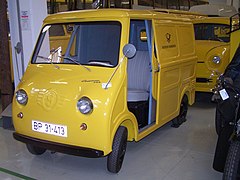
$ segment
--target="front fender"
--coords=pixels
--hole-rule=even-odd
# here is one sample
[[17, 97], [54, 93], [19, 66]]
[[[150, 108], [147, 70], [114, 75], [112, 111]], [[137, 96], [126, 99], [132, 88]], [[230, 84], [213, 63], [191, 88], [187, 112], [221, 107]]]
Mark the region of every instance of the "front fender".
[[138, 132], [138, 124], [136, 119], [134, 115], [128, 111], [128, 112], [122, 114], [117, 117], [116, 118], [114, 122], [116, 122], [113, 126], [111, 133], [111, 144], [113, 143], [114, 137], [117, 130], [120, 126], [123, 126], [127, 128], [128, 132], [128, 141], [134, 141], [132, 140], [136, 139]]

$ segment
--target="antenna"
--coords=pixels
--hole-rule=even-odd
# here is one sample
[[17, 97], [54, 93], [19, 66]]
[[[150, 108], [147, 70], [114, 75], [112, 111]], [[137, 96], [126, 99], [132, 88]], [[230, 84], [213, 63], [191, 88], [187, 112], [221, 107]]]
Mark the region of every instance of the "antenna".
[[108, 86], [115, 74], [121, 65], [123, 61], [125, 58], [125, 57], [129, 58], [133, 58], [131, 57], [135, 56], [136, 52], [136, 49], [134, 45], [132, 44], [126, 44], [123, 49], [123, 53], [124, 55], [121, 59], [119, 63], [109, 79], [106, 84], [104, 88], [104, 89], [108, 89]]

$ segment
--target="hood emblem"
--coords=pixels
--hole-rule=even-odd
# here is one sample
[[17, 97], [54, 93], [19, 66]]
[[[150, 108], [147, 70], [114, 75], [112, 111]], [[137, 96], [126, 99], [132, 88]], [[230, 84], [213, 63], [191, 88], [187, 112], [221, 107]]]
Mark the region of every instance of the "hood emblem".
[[46, 110], [48, 111], [58, 107], [62, 106], [62, 103], [59, 102], [63, 102], [64, 98], [65, 97], [58, 96], [56, 92], [52, 90], [44, 90], [46, 91], [41, 91], [38, 93], [37, 100], [37, 104], [38, 104]]

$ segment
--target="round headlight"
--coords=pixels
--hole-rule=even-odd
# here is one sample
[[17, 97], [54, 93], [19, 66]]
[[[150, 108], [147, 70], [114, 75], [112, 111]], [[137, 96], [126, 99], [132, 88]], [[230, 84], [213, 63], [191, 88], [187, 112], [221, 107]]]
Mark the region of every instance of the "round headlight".
[[222, 59], [218, 56], [214, 56], [212, 60], [214, 62], [212, 63], [219, 64], [221, 60]]
[[26, 105], [28, 101], [28, 98], [27, 93], [23, 90], [21, 89], [17, 91], [16, 94], [16, 99], [18, 103], [22, 105]]
[[79, 111], [83, 114], [88, 114], [92, 112], [93, 110], [93, 104], [91, 100], [87, 97], [82, 97], [77, 103], [77, 107]]

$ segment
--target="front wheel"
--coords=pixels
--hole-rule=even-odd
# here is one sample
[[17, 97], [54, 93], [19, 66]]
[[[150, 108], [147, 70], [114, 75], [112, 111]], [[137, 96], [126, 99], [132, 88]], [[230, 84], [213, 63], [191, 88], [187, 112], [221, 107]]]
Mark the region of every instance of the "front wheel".
[[107, 164], [108, 171], [112, 172], [113, 173], [118, 173], [120, 170], [122, 166], [123, 160], [125, 155], [127, 144], [127, 142], [128, 132], [126, 127], [120, 126], [117, 131], [114, 138], [113, 142], [112, 151], [109, 155], [108, 157]]
[[28, 150], [31, 154], [36, 155], [40, 155], [44, 153], [45, 153], [46, 149], [36, 146], [35, 146], [31, 144], [26, 144]]
[[224, 169], [223, 176], [223, 180], [235, 180], [240, 179], [240, 141], [236, 141], [238, 140], [232, 142], [228, 151], [228, 153]]

